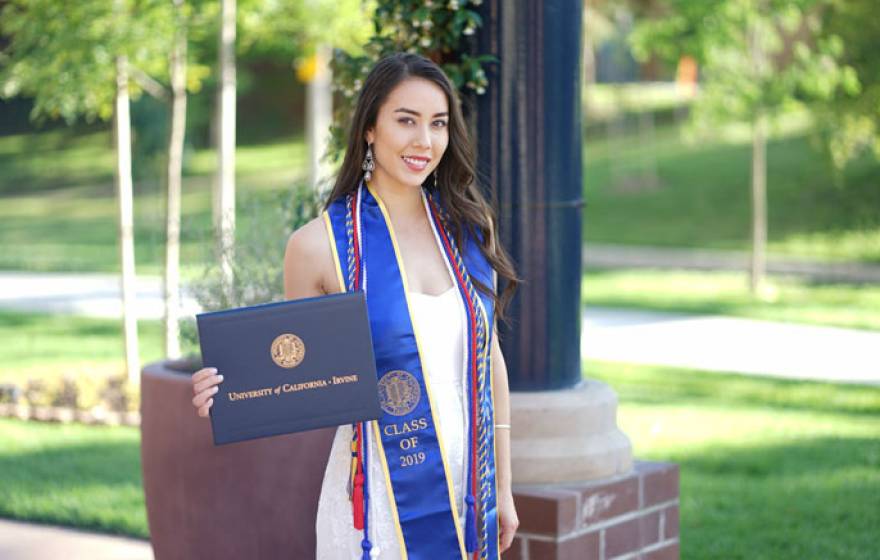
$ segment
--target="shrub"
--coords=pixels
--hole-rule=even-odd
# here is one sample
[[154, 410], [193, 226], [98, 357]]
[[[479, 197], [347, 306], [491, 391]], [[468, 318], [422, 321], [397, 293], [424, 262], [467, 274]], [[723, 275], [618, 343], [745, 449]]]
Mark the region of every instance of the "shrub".
[[[228, 287], [224, 285], [220, 266], [222, 251], [214, 250], [215, 257], [204, 269], [200, 277], [187, 283], [186, 288], [204, 311], [212, 311], [284, 300], [283, 273], [283, 257], [287, 241], [292, 232], [320, 214], [325, 195], [304, 184], [296, 184], [290, 192], [283, 192], [263, 201], [254, 199], [243, 205], [240, 213], [243, 218], [237, 227], [235, 241], [232, 247], [221, 249], [232, 253], [232, 283]], [[183, 351], [194, 370], [200, 367], [198, 336], [195, 318], [191, 316], [181, 318], [179, 325]]]

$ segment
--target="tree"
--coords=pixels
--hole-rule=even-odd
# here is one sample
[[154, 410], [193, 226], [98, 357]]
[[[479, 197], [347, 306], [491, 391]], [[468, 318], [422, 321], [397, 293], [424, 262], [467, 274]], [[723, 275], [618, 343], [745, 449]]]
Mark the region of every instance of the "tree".
[[170, 358], [177, 358], [180, 354], [178, 315], [180, 305], [179, 298], [179, 241], [180, 237], [182, 169], [186, 116], [187, 29], [186, 25], [183, 0], [173, 0], [174, 9], [173, 18], [174, 35], [169, 62], [169, 77], [171, 93], [171, 122], [168, 145], [166, 184], [166, 253], [163, 288], [165, 335], [165, 355]]
[[702, 69], [702, 91], [695, 103], [693, 113], [695, 121], [704, 125], [714, 125], [730, 122], [750, 122], [752, 130], [752, 251], [750, 263], [750, 286], [753, 293], [761, 293], [765, 273], [766, 219], [766, 139], [773, 121], [791, 107], [805, 107], [811, 100], [830, 99], [837, 91], [853, 89], [857, 83], [853, 69], [841, 62], [841, 43], [822, 33], [822, 13], [832, 0], [708, 0], [697, 2], [682, 0], [667, 0], [661, 7], [665, 14], [640, 22], [633, 35], [634, 52], [643, 60], [653, 52], [673, 63], [685, 55], [694, 56]]
[[0, 31], [9, 38], [9, 43], [2, 55], [2, 69], [0, 73], [0, 92], [5, 97], [28, 94], [34, 98], [33, 119], [61, 118], [70, 123], [81, 117], [89, 120], [114, 118], [114, 141], [117, 157], [115, 180], [119, 209], [119, 237], [126, 368], [129, 380], [136, 380], [139, 370], [136, 316], [133, 309], [135, 272], [132, 207], [131, 146], [129, 98], [140, 94], [140, 88], [129, 81], [130, 74], [151, 72], [168, 39], [154, 21], [165, 0], [98, 2], [65, 2], [58, 0], [13, 0], [6, 5], [0, 15]]
[[213, 222], [221, 265], [221, 274], [225, 284], [231, 288], [232, 284], [232, 267], [235, 220], [235, 180], [236, 70], [235, 61], [236, 17], [237, 7], [236, 0], [221, 0], [220, 25], [218, 37], [219, 71], [219, 85], [217, 110], [219, 124], [217, 142], [217, 174], [214, 184], [213, 207]]
[[[293, 0], [285, 2], [265, 2], [258, 0], [228, 0], [220, 0], [220, 24], [218, 38], [219, 70], [219, 87], [216, 117], [217, 121], [218, 170], [214, 188], [213, 204], [214, 225], [222, 277], [231, 294], [234, 280], [235, 176], [236, 51], [269, 52], [274, 56], [285, 56], [292, 61], [297, 58], [302, 62], [319, 51], [321, 45], [332, 44], [350, 45], [364, 36], [360, 0]], [[310, 149], [314, 152], [322, 151], [323, 147], [317, 136], [312, 139]]]
[[349, 51], [359, 51], [370, 36], [370, 16], [375, 8], [374, 3], [360, 0], [289, 0], [285, 2], [269, 2], [246, 0], [247, 4], [242, 5], [241, 50], [265, 52], [287, 59], [296, 67], [297, 77], [307, 85], [306, 130], [310, 167], [310, 184], [319, 189], [328, 172], [325, 152], [328, 146], [332, 121], [332, 73], [329, 66], [333, 47]]
[[861, 154], [872, 151], [876, 158], [880, 158], [880, 59], [877, 55], [878, 47], [877, 39], [880, 35], [880, 18], [876, 17], [877, 3], [873, 0], [834, 0], [831, 7], [823, 15], [823, 33], [842, 51], [841, 60], [855, 71], [858, 83], [845, 90], [838, 90], [833, 97], [812, 104], [820, 125], [820, 132], [832, 163], [839, 169]]

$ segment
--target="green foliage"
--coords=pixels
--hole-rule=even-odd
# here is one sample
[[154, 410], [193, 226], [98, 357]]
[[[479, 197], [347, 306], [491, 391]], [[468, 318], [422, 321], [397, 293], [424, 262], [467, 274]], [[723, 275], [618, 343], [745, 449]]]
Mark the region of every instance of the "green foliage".
[[[82, 115], [87, 121], [110, 119], [113, 113], [117, 56], [126, 56], [130, 70], [129, 91], [134, 100], [142, 93], [139, 77], [146, 76], [167, 82], [168, 58], [175, 31], [181, 26], [201, 25], [212, 10], [203, 2], [185, 3], [177, 13], [171, 0], [125, 0], [94, 2], [67, 2], [63, 0], [11, 0], [0, 12], [0, 33], [8, 38], [8, 46], [0, 55], [0, 97], [7, 98], [19, 95], [31, 96], [35, 99], [31, 117], [36, 120], [62, 118], [69, 124]], [[208, 72], [208, 66], [194, 63], [188, 70], [188, 88], [197, 91]]]
[[[205, 312], [284, 300], [283, 259], [286, 243], [292, 232], [319, 215], [323, 198], [318, 192], [304, 184], [297, 184], [292, 191], [276, 192], [264, 201], [252, 201], [241, 209], [238, 214], [250, 219], [241, 222], [236, 231], [234, 246], [222, 249], [232, 254], [232, 284], [229, 289], [223, 284], [220, 253], [205, 267], [200, 276], [188, 283], [187, 288]], [[198, 337], [193, 317], [181, 319], [180, 330], [185, 352], [192, 355], [198, 351]]]
[[381, 0], [372, 15], [374, 34], [359, 53], [336, 49], [332, 63], [333, 75], [333, 90], [341, 95], [334, 108], [334, 123], [331, 129], [332, 137], [328, 154], [337, 160], [345, 146], [345, 134], [357, 95], [366, 76], [373, 64], [383, 57], [396, 52], [420, 53], [440, 65], [459, 90], [472, 92], [478, 95], [485, 93], [488, 82], [483, 65], [496, 60], [492, 55], [472, 55], [467, 53], [466, 42], [482, 24], [482, 19], [474, 8], [481, 4], [481, 0], [416, 1], [408, 0]]
[[880, 59], [877, 55], [880, 50], [880, 18], [876, 17], [877, 4], [875, 0], [835, 0], [829, 10], [824, 14], [823, 25], [829, 35], [836, 38], [842, 48], [841, 60], [855, 71], [859, 84], [856, 92], [839, 93], [814, 106], [818, 119], [820, 135], [832, 161], [839, 169], [865, 152], [871, 152], [880, 160]]
[[830, 0], [717, 0], [694, 2], [683, 0], [667, 0], [664, 4], [666, 15], [641, 22], [634, 31], [632, 39], [635, 54], [643, 60], [653, 53], [674, 64], [683, 55], [691, 55], [700, 63], [703, 90], [694, 106], [695, 124], [712, 126], [731, 121], [753, 121], [763, 115], [773, 119], [792, 107], [811, 102], [828, 100], [839, 94], [851, 94], [858, 90], [859, 81], [854, 69], [842, 60], [843, 44], [839, 37], [826, 33], [822, 25], [822, 12], [830, 6]]
[[[35, 101], [31, 117], [64, 118], [69, 124], [81, 115], [90, 121], [98, 118], [106, 120], [112, 116], [115, 91], [116, 56], [126, 55], [131, 65], [149, 73], [155, 71], [163, 45], [170, 44], [170, 27], [158, 24], [169, 18], [172, 3], [160, 0], [147, 0], [136, 2], [66, 2], [59, 0], [12, 0], [0, 14], [0, 32], [11, 40], [3, 56], [3, 68], [0, 74], [0, 93], [4, 98], [19, 95], [32, 95]], [[137, 97], [140, 92], [137, 87], [132, 87], [132, 96]]]
[[243, 51], [300, 60], [314, 53], [316, 46], [325, 44], [348, 50], [355, 50], [368, 40], [370, 30], [368, 24], [372, 3], [359, 0], [288, 0], [281, 2], [267, 2], [263, 0], [239, 0], [239, 35], [238, 48]]
[[21, 393], [23, 397], [22, 402], [34, 407], [47, 406], [68, 408], [77, 410], [90, 411], [97, 409], [110, 410], [118, 412], [137, 411], [139, 404], [139, 384], [130, 381], [125, 374], [106, 376], [96, 375], [92, 372], [81, 371], [76, 374], [68, 374], [31, 378], [25, 384]]

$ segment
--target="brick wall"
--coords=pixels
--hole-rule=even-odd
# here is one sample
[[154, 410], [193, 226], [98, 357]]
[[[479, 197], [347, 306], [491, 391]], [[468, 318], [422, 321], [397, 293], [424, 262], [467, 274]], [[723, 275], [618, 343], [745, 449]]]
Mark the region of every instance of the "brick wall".
[[580, 483], [514, 487], [514, 495], [520, 526], [512, 547], [502, 556], [503, 560], [679, 560], [679, 470], [676, 464], [635, 460], [633, 472], [617, 477]]

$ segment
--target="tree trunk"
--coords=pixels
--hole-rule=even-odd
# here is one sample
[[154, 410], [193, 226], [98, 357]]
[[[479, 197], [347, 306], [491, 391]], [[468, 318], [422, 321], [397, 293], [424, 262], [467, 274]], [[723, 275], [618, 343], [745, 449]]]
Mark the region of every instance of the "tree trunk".
[[309, 180], [314, 189], [319, 189], [323, 180], [327, 179], [329, 170], [322, 160], [329, 141], [329, 129], [332, 119], [332, 99], [331, 82], [332, 76], [329, 64], [331, 54], [329, 45], [321, 45], [316, 49], [315, 58], [315, 72], [307, 87], [307, 106], [306, 110], [307, 130], [307, 140], [309, 148], [310, 164], [310, 173]]
[[[182, 162], [185, 132], [186, 108], [186, 62], [187, 40], [186, 30], [180, 22], [176, 35], [170, 61], [170, 77], [172, 93], [172, 106], [167, 168], [166, 251], [164, 287], [165, 354], [169, 358], [179, 358], [180, 352], [178, 317], [180, 304], [179, 297], [179, 272]], [[175, 9], [178, 22], [182, 21], [181, 14], [182, 0], [174, 0]]]
[[220, 260], [221, 278], [228, 299], [231, 298], [233, 274], [232, 269], [235, 220], [235, 153], [236, 123], [236, 70], [235, 51], [236, 29], [236, 0], [222, 0], [221, 13], [221, 25], [219, 39], [220, 77], [219, 106], [218, 171], [214, 197], [214, 226]]
[[589, 1], [585, 1], [583, 9], [583, 24], [584, 30], [583, 34], [582, 59], [582, 84], [584, 91], [585, 106], [584, 109], [587, 112], [592, 109], [592, 100], [591, 98], [596, 81], [596, 58], [593, 43], [591, 17], [593, 10]]
[[766, 186], [766, 118], [760, 112], [756, 117], [753, 124], [752, 155], [752, 187], [751, 191], [752, 211], [752, 245], [750, 265], [750, 289], [752, 294], [761, 295], [764, 282], [766, 263], [767, 219]]
[[124, 333], [126, 367], [128, 379], [133, 382], [137, 381], [140, 372], [135, 302], [136, 290], [135, 258], [133, 236], [133, 193], [131, 167], [131, 142], [128, 85], [128, 71], [127, 56], [117, 56], [116, 63], [115, 135], [117, 161], [115, 177], [119, 214], [119, 241], [121, 265], [121, 290]]
[[[759, 104], [754, 112], [752, 132], [752, 171], [751, 175], [752, 233], [750, 268], [750, 290], [753, 295], [761, 296], [763, 292], [766, 263], [767, 213], [766, 192], [766, 151], [767, 115]], [[760, 28], [756, 19], [749, 25], [749, 47], [752, 67], [756, 80], [767, 73], [767, 61]], [[759, 3], [758, 10], [762, 11], [763, 6]]]

